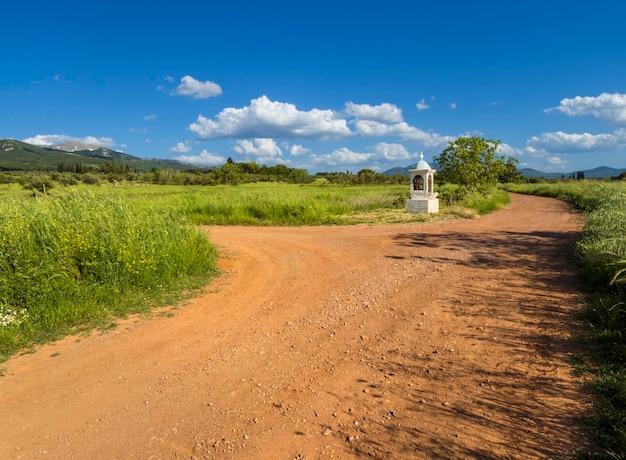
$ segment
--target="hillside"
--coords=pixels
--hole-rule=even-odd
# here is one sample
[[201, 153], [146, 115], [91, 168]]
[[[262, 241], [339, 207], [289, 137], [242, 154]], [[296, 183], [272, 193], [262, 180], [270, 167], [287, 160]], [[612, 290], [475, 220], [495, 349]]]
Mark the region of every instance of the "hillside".
[[87, 148], [83, 145], [81, 150], [66, 151], [60, 149], [61, 145], [53, 148], [42, 147], [11, 139], [0, 139], [0, 170], [7, 171], [49, 170], [56, 169], [61, 165], [68, 166], [79, 164], [97, 167], [106, 162], [127, 165], [130, 169], [142, 172], [147, 172], [154, 168], [162, 169], [167, 168], [177, 170], [185, 170], [193, 166], [174, 160], [144, 159], [121, 152], [101, 147]]

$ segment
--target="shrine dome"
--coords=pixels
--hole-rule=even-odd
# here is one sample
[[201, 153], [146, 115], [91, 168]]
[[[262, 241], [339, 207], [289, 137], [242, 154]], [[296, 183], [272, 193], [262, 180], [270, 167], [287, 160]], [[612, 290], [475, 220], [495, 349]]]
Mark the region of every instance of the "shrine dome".
[[420, 160], [417, 164], [416, 166], [416, 170], [432, 170], [432, 168], [430, 166], [424, 159], [423, 153], [420, 153]]

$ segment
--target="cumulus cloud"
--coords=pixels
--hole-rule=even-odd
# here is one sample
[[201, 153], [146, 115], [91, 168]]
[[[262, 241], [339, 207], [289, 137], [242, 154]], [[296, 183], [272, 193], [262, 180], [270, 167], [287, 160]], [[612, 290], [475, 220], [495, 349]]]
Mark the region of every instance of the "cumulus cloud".
[[527, 146], [533, 149], [546, 152], [565, 153], [571, 153], [618, 150], [626, 147], [626, 130], [621, 129], [611, 133], [594, 134], [586, 133], [565, 133], [560, 131], [551, 133], [543, 133], [539, 136], [533, 136], [527, 142]]
[[43, 135], [39, 134], [38, 135], [24, 139], [23, 142], [35, 145], [48, 147], [61, 145], [68, 142], [78, 142], [83, 144], [87, 144], [92, 146], [112, 148], [117, 145], [112, 138], [104, 137], [99, 138], [92, 136], [87, 136], [80, 138], [62, 134]]
[[182, 162], [200, 166], [216, 166], [224, 164], [226, 162], [226, 158], [222, 156], [203, 150], [199, 155], [187, 156], [178, 156], [174, 158], [174, 159]]
[[567, 161], [565, 161], [558, 157], [554, 156], [552, 157], [547, 158], [547, 163], [552, 166], [563, 166], [567, 164]]
[[191, 151], [191, 146], [187, 143], [182, 142], [178, 142], [175, 147], [170, 148], [170, 152], [179, 153], [187, 153]]
[[376, 156], [374, 153], [356, 153], [344, 147], [336, 150], [330, 154], [318, 155], [311, 155], [310, 160], [316, 165], [339, 166], [351, 166], [358, 165], [371, 160]]
[[195, 99], [205, 99], [222, 94], [222, 90], [219, 85], [211, 81], [202, 82], [188, 75], [181, 78], [181, 82], [171, 94], [174, 95], [189, 96]]
[[357, 120], [355, 124], [356, 131], [361, 135], [365, 137], [380, 137], [390, 135], [402, 136], [410, 133], [417, 129], [410, 126], [407, 123], [403, 122], [392, 124], [387, 124], [369, 120]]
[[455, 109], [457, 108], [457, 104], [455, 102], [451, 102], [453, 103], [449, 103], [451, 104], [449, 105], [451, 109]]
[[424, 98], [422, 98], [416, 105], [417, 109], [420, 110], [425, 110], [430, 108], [430, 106], [426, 103]]
[[402, 112], [395, 104], [385, 103], [375, 106], [367, 104], [356, 104], [352, 102], [346, 102], [344, 112], [347, 115], [360, 119], [391, 123], [403, 121]]
[[415, 157], [415, 155], [411, 155], [403, 145], [395, 143], [387, 143], [381, 142], [375, 146], [374, 150], [377, 156], [381, 157], [388, 161], [402, 161], [411, 159]]
[[282, 158], [282, 151], [273, 139], [265, 138], [257, 138], [249, 140], [237, 140], [233, 150], [241, 155], [250, 156], [255, 156], [260, 163], [272, 163], [277, 161]]
[[497, 148], [496, 151], [499, 155], [518, 157], [524, 154], [524, 150], [510, 146], [509, 144], [504, 143], [500, 143]]
[[603, 93], [596, 97], [584, 97], [578, 96], [561, 100], [559, 106], [543, 110], [547, 113], [559, 112], [569, 116], [592, 115], [604, 121], [619, 125], [626, 125], [626, 94], [613, 93], [615, 94]]
[[241, 108], [224, 108], [213, 120], [199, 115], [195, 123], [191, 124], [188, 128], [201, 139], [207, 140], [211, 139], [232, 138], [242, 139], [255, 138], [301, 138], [321, 140], [329, 140], [346, 138], [352, 135], [345, 119], [340, 118], [331, 110], [313, 109], [309, 111], [299, 111], [294, 104], [271, 101], [265, 95], [251, 101], [249, 106]]
[[311, 150], [308, 148], [306, 148], [299, 144], [295, 144], [290, 147], [289, 148], [289, 153], [294, 156], [300, 156], [305, 155], [311, 153]]
[[357, 132], [365, 137], [397, 136], [405, 141], [410, 142], [422, 143], [425, 148], [438, 148], [447, 146], [449, 142], [455, 139], [453, 136], [443, 136], [436, 133], [430, 133], [409, 125], [405, 122], [390, 124], [384, 124], [369, 120], [358, 120], [355, 124]]
[[155, 114], [149, 114], [151, 115], [144, 116], [143, 119], [148, 121], [156, 119], [158, 116]]

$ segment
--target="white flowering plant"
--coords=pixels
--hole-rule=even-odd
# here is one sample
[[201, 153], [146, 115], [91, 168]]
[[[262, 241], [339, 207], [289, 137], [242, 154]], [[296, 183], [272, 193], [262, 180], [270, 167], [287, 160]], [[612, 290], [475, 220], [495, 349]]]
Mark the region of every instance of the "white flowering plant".
[[12, 308], [11, 306], [4, 304], [0, 304], [0, 327], [5, 327], [16, 326], [22, 323], [26, 319], [28, 318], [28, 312], [25, 310]]

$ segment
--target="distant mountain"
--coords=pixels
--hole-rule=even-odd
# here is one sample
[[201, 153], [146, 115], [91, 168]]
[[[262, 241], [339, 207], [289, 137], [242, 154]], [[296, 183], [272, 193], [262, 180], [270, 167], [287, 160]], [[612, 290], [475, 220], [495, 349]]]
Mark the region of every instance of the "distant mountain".
[[383, 172], [381, 173], [387, 176], [393, 176], [398, 174], [408, 176], [410, 175], [409, 170], [415, 168], [415, 164], [410, 166], [404, 167], [395, 167], [390, 169]]
[[607, 178], [620, 176], [622, 173], [626, 173], [626, 168], [619, 169], [603, 166], [602, 166], [589, 170], [585, 170], [584, 173], [586, 178]]
[[[81, 164], [98, 167], [106, 161], [117, 164], [127, 165], [130, 169], [142, 172], [147, 172], [154, 168], [162, 169], [167, 168], [177, 170], [185, 170], [194, 166], [174, 160], [144, 159], [106, 148], [73, 142], [54, 147], [42, 147], [11, 139], [0, 139], [0, 170], [11, 171], [38, 170], [48, 170], [55, 169], [60, 165], [70, 165]], [[72, 149], [72, 151], [62, 150], [61, 147]]]
[[[411, 163], [413, 164], [403, 167], [395, 167], [381, 173], [387, 176], [392, 176], [398, 174], [404, 175], [409, 177], [410, 175], [409, 171], [417, 167], [417, 163]], [[433, 170], [439, 170], [439, 166], [436, 162], [432, 161], [429, 164]]]
[[[540, 171], [530, 168], [521, 168], [519, 170], [522, 176], [529, 178], [534, 178], [555, 179], [560, 178], [567, 173], [548, 173]], [[569, 173], [570, 178], [572, 173]]]
[[[524, 177], [533, 178], [558, 179], [562, 177], [569, 178], [577, 176], [578, 171], [568, 172], [543, 172], [528, 168], [523, 168], [519, 170]], [[594, 179], [617, 177], [626, 171], [626, 169], [618, 169], [605, 166], [601, 166], [596, 168], [582, 171], [587, 179], [596, 178]]]
[[[570, 172], [545, 172], [539, 171], [529, 168], [522, 168], [518, 170], [524, 177], [531, 178], [558, 179], [562, 177], [568, 178], [572, 177], [572, 173], [576, 177], [578, 171]], [[585, 178], [607, 178], [616, 177], [625, 172], [626, 172], [626, 169], [619, 169], [603, 166], [592, 169], [583, 171]], [[414, 164], [404, 167], [395, 167], [383, 172], [384, 175], [391, 176], [398, 174], [409, 176], [409, 170], [413, 169], [417, 166]], [[436, 163], [430, 163], [431, 167], [436, 170], [440, 169]]]

